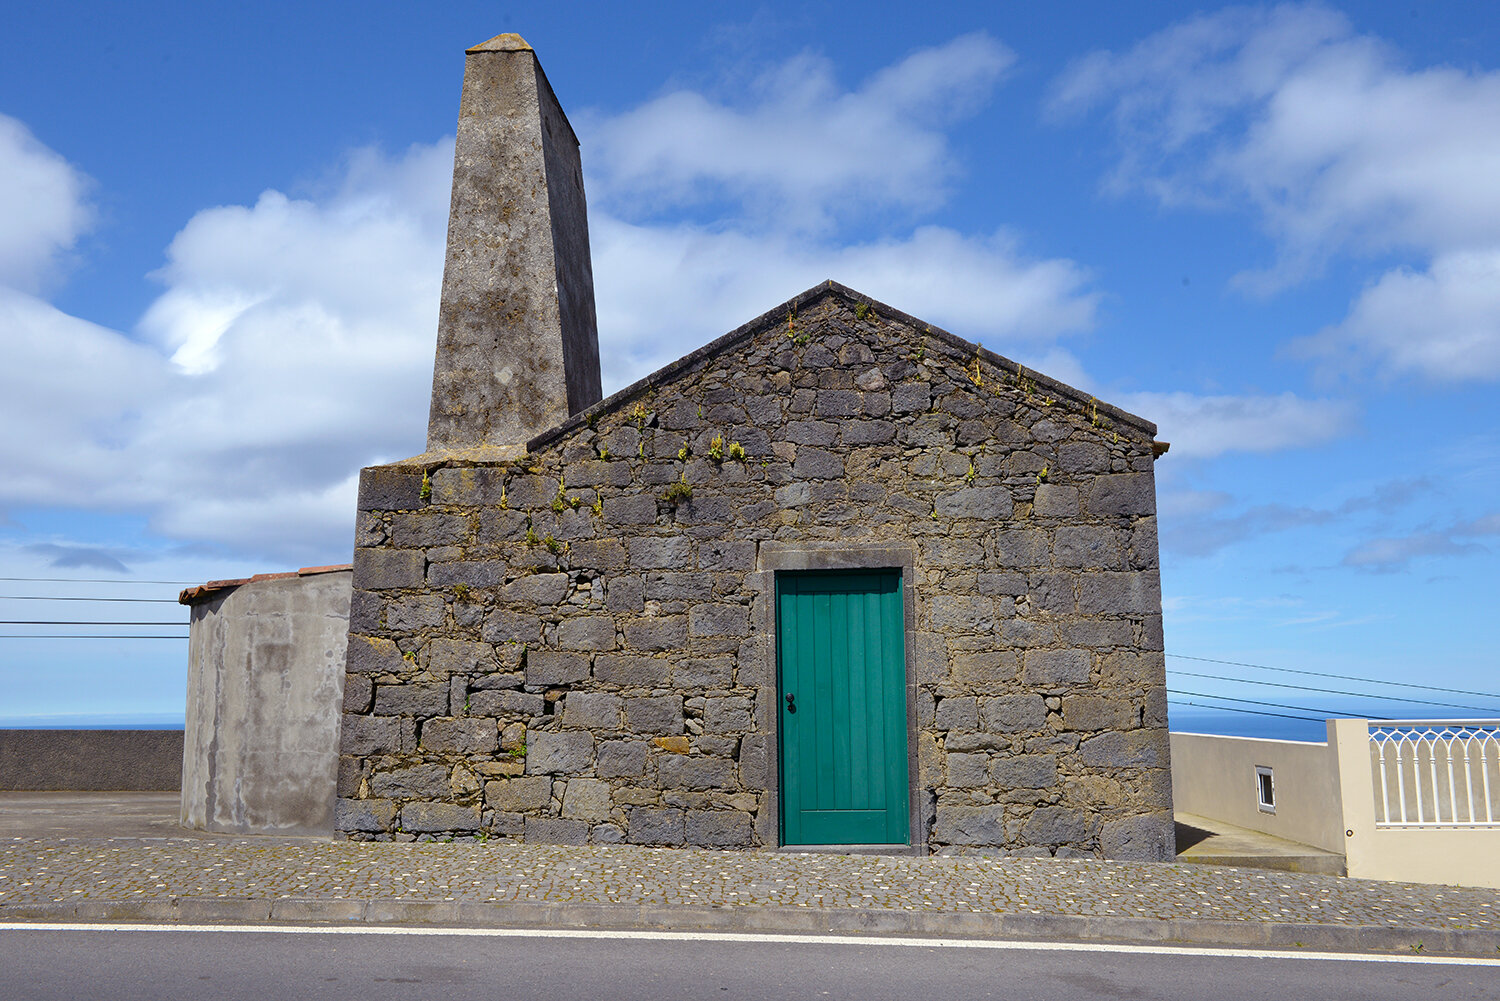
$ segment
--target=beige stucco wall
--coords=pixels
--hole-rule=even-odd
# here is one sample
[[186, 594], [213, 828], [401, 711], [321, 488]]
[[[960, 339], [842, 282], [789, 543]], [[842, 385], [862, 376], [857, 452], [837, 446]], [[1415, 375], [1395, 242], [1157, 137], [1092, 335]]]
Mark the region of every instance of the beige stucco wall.
[[[1179, 812], [1195, 814], [1337, 853], [1344, 852], [1344, 829], [1340, 803], [1340, 785], [1336, 760], [1328, 744], [1179, 733], [1170, 734], [1174, 808]], [[1256, 765], [1273, 768], [1276, 808], [1274, 815], [1258, 809]]]

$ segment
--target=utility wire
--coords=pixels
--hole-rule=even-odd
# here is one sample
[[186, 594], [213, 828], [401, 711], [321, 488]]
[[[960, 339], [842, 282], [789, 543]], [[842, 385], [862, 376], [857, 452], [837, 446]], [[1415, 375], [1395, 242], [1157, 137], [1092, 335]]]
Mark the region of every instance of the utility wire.
[[1453, 694], [1463, 694], [1489, 698], [1500, 699], [1500, 694], [1456, 689], [1393, 681], [1374, 681], [1354, 676], [1270, 666], [1172, 653], [1165, 654], [1173, 658], [1287, 673], [1409, 688]]
[[178, 604], [178, 598], [129, 598], [107, 597], [67, 596], [20, 595], [0, 595], [0, 600], [22, 600], [67, 601], [114, 602], [145, 603], [165, 603]]
[[68, 620], [0, 620], [0, 625], [45, 625], [118, 626], [169, 626], [188, 625], [184, 622], [144, 621], [90, 621]]
[[0, 581], [75, 583], [137, 584], [171, 585], [176, 586], [193, 586], [195, 582], [187, 581], [112, 579], [63, 578], [49, 577], [0, 577]]
[[[1206, 698], [1279, 708], [1291, 709], [1306, 712], [1323, 714], [1327, 717], [1336, 717], [1346, 715], [1348, 711], [1318, 708], [1225, 696], [1206, 693], [1169, 689], [1169, 694], [1173, 693], [1201, 698]], [[1372, 716], [1371, 719], [1389, 719], [1386, 717], [1376, 717]]]
[[1416, 704], [1465, 709], [1480, 712], [1500, 712], [1494, 708], [1450, 703], [1406, 697], [1389, 696], [1367, 693], [1325, 689], [1268, 681], [1264, 681], [1216, 675], [1172, 669], [1172, 673], [1193, 677], [1262, 686], [1266, 686], [1314, 692], [1321, 694], [1335, 694], [1392, 701], [1408, 704]]
[[160, 640], [164, 639], [185, 640], [189, 639], [189, 635], [123, 634], [0, 634], [0, 640], [15, 639], [95, 639], [128, 640], [140, 639], [149, 640]]
[[1186, 705], [1201, 708], [1208, 708], [1221, 711], [1270, 717], [1274, 717], [1315, 722], [1323, 722], [1316, 717], [1306, 716], [1295, 716], [1290, 714], [1223, 706], [1204, 705], [1189, 701], [1169, 699], [1169, 703], [1174, 702], [1179, 705]]

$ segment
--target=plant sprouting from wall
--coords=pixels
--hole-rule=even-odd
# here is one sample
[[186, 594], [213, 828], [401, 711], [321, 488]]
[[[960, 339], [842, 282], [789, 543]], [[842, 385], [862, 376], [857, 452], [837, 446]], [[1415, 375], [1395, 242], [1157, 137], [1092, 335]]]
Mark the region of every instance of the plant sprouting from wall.
[[711, 459], [717, 462], [722, 462], [724, 457], [724, 451], [725, 443], [722, 434], [716, 434], [711, 440], [709, 447], [708, 454]]
[[430, 500], [432, 493], [432, 482], [429, 473], [424, 470], [419, 493], [420, 498], [424, 503]]

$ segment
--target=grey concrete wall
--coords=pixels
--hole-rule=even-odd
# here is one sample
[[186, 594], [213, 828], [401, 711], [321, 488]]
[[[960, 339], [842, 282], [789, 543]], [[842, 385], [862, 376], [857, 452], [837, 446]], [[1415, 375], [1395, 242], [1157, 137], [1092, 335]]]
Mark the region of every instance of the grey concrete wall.
[[171, 791], [181, 787], [184, 734], [182, 730], [117, 730], [15, 729], [0, 731], [0, 791]]
[[[1345, 850], [1344, 825], [1341, 812], [1340, 783], [1336, 758], [1329, 744], [1180, 733], [1171, 733], [1172, 777], [1175, 809], [1342, 854]], [[1257, 765], [1273, 768], [1276, 813], [1265, 813], [1258, 808]]]
[[186, 827], [238, 833], [326, 834], [332, 831], [351, 577], [348, 570], [249, 582], [192, 606], [187, 711], [182, 770], [182, 822]]

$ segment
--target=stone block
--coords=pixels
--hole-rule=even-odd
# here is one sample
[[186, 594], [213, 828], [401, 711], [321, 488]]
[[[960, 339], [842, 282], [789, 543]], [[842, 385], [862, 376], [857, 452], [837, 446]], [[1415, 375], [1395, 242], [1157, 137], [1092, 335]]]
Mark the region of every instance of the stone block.
[[359, 478], [357, 507], [361, 511], [396, 511], [416, 509], [424, 505], [421, 496], [423, 475], [420, 470], [414, 471], [383, 466], [362, 468]]
[[1051, 788], [1057, 784], [1058, 774], [1057, 756], [1052, 754], [1027, 754], [1025, 755], [997, 756], [992, 759], [990, 766], [990, 780], [1004, 789], [1018, 789]]
[[980, 753], [948, 753], [946, 757], [947, 785], [953, 788], [971, 788], [983, 786], [988, 782], [988, 755]]
[[980, 594], [1017, 597], [1025, 595], [1029, 587], [1026, 575], [1018, 573], [993, 573], [981, 572], [975, 577]]
[[1073, 486], [1048, 483], [1040, 483], [1036, 488], [1033, 503], [1033, 513], [1036, 517], [1059, 518], [1073, 518], [1079, 514], [1079, 497], [1077, 488]]
[[669, 662], [664, 659], [638, 655], [606, 654], [595, 657], [594, 676], [597, 681], [626, 688], [656, 688], [666, 684]]
[[627, 698], [623, 701], [627, 728], [635, 733], [668, 735], [682, 733], [684, 729], [683, 697], [675, 695]]
[[611, 616], [599, 615], [571, 616], [562, 620], [558, 627], [558, 645], [566, 649], [579, 650], [605, 651], [614, 649], [616, 645], [615, 621]]
[[624, 497], [611, 497], [604, 505], [604, 520], [612, 525], [625, 526], [649, 525], [656, 521], [658, 510], [657, 498], [650, 494], [638, 494]]
[[346, 655], [346, 670], [349, 674], [400, 673], [409, 669], [395, 643], [389, 639], [359, 635], [350, 635]]
[[937, 703], [935, 713], [935, 728], [939, 730], [974, 730], [978, 728], [978, 706], [976, 697], [949, 697], [940, 699]]
[[973, 652], [955, 653], [952, 658], [951, 682], [963, 687], [983, 691], [1014, 681], [1019, 670], [1019, 654], [1014, 650], [991, 650]]
[[496, 665], [494, 647], [489, 643], [485, 643], [454, 639], [434, 638], [426, 644], [427, 668], [430, 673], [466, 675], [487, 673], [493, 671]]
[[373, 682], [366, 676], [345, 673], [342, 709], [346, 713], [363, 714], [369, 711], [373, 696]]
[[739, 757], [740, 777], [741, 783], [746, 789], [754, 791], [764, 790], [767, 786], [767, 737], [763, 734], [747, 734], [740, 742]]
[[1046, 704], [1040, 695], [1011, 695], [1007, 696], [983, 697], [978, 699], [981, 727], [988, 733], [1009, 733], [1039, 730], [1044, 726], [1046, 719]]
[[605, 606], [612, 613], [632, 612], [639, 613], [644, 608], [644, 583], [639, 577], [612, 577], [606, 582]]
[[382, 833], [391, 830], [395, 823], [396, 805], [385, 799], [340, 799], [336, 800], [334, 824], [335, 830], [371, 833]]
[[739, 811], [717, 810], [687, 810], [683, 838], [687, 844], [717, 848], [747, 847], [752, 843], [753, 831], [752, 819], [749, 813]]
[[621, 568], [626, 564], [627, 556], [624, 545], [618, 539], [604, 539], [600, 540], [579, 540], [572, 543], [569, 549], [569, 561], [573, 569], [591, 569], [601, 571], [611, 571]]
[[525, 673], [526, 684], [546, 686], [565, 685], [582, 681], [589, 676], [589, 660], [586, 655], [552, 650], [532, 650], [527, 653]]
[[636, 808], [630, 811], [627, 837], [630, 843], [652, 845], [683, 845], [685, 820], [684, 811], [675, 809]]
[[484, 783], [484, 796], [486, 805], [499, 812], [514, 813], [525, 813], [548, 810], [551, 800], [552, 778], [544, 776], [519, 776]]
[[1120, 650], [1107, 654], [1102, 659], [1100, 684], [1115, 687], [1129, 687], [1164, 684], [1165, 678], [1164, 653], [1153, 651]]
[[736, 785], [734, 774], [734, 762], [721, 758], [703, 758], [678, 755], [661, 758], [658, 764], [658, 785], [665, 790], [735, 789]]
[[1088, 840], [1091, 824], [1091, 815], [1087, 811], [1061, 806], [1049, 806], [1037, 808], [1021, 827], [1021, 837], [1027, 844], [1053, 846], [1069, 844], [1080, 845]]
[[1061, 698], [1062, 729], [1084, 731], [1133, 729], [1141, 724], [1140, 711], [1133, 699], [1095, 695], [1071, 695]]
[[370, 790], [374, 795], [389, 799], [441, 799], [448, 791], [448, 774], [446, 766], [441, 764], [426, 764], [373, 773], [370, 777]]
[[541, 637], [541, 622], [538, 616], [518, 612], [508, 609], [499, 609], [489, 614], [485, 619], [481, 632], [482, 639], [487, 643], [496, 644], [509, 643], [531, 645], [539, 644]]
[[792, 467], [793, 476], [803, 480], [834, 479], [842, 478], [845, 473], [844, 457], [842, 453], [808, 446], [800, 446]]
[[936, 513], [941, 517], [961, 519], [1007, 519], [1013, 514], [1013, 501], [1008, 489], [1002, 486], [965, 487], [939, 496], [935, 503]]
[[1109, 472], [1111, 461], [1109, 449], [1102, 445], [1094, 442], [1066, 442], [1059, 447], [1059, 470], [1072, 474]]
[[434, 594], [413, 594], [392, 598], [387, 601], [385, 612], [387, 629], [398, 632], [413, 632], [425, 628], [443, 626], [447, 606], [442, 597]]
[[1090, 569], [1119, 567], [1121, 560], [1121, 549], [1118, 535], [1113, 529], [1103, 526], [1072, 525], [1061, 527], [1057, 530], [1054, 546], [1054, 562], [1061, 567]]
[[800, 446], [830, 446], [838, 439], [839, 426], [832, 422], [819, 420], [789, 421], [783, 429], [782, 438]]
[[841, 439], [844, 447], [856, 447], [875, 444], [881, 444], [893, 441], [896, 435], [896, 425], [889, 420], [861, 420], [846, 422], [841, 430]]
[[605, 741], [598, 744], [597, 767], [598, 775], [602, 778], [631, 778], [644, 776], [647, 758], [647, 744], [637, 741]]
[[1005, 844], [1004, 817], [1004, 807], [999, 805], [985, 806], [952, 806], [939, 803], [936, 808], [933, 840], [939, 844], [986, 846], [999, 846]]
[[1122, 572], [1118, 573], [1099, 573], [1084, 575], [1080, 590], [1078, 609], [1081, 614], [1141, 615], [1146, 614], [1161, 614], [1159, 579], [1155, 572]]
[[505, 583], [510, 577], [510, 566], [503, 560], [497, 559], [476, 561], [460, 560], [448, 560], [432, 554], [446, 554], [457, 550], [433, 548], [428, 551], [432, 560], [429, 564], [426, 583], [435, 587], [447, 587], [460, 584], [478, 588], [492, 587]]
[[1055, 686], [1087, 683], [1089, 677], [1092, 657], [1088, 651], [1076, 649], [1056, 650], [1026, 650], [1024, 657], [1023, 680], [1030, 685], [1046, 685]]
[[683, 649], [687, 642], [687, 616], [676, 615], [635, 619], [624, 624], [624, 631], [627, 644], [632, 649], [650, 651]]
[[1098, 475], [1092, 483], [1087, 500], [1087, 511], [1090, 516], [1150, 516], [1156, 513], [1154, 478], [1152, 473], [1119, 473]]
[[693, 636], [724, 636], [743, 637], [749, 635], [749, 610], [745, 605], [717, 603], [695, 604], [689, 611], [689, 634]]
[[605, 730], [610, 731], [619, 730], [621, 723], [622, 701], [619, 696], [606, 692], [569, 692], [564, 701], [563, 726], [568, 728]]
[[915, 664], [918, 683], [925, 685], [938, 685], [948, 682], [949, 662], [945, 637], [937, 633], [920, 631], [915, 633]]
[[1146, 768], [1165, 767], [1167, 763], [1167, 733], [1163, 730], [1153, 729], [1124, 732], [1107, 732], [1083, 741], [1079, 748], [1079, 756], [1083, 764], [1092, 767], [1128, 768]]
[[341, 750], [343, 754], [359, 756], [396, 753], [400, 752], [400, 717], [382, 717], [362, 715], [345, 715], [342, 721]]
[[523, 606], [541, 605], [545, 606], [559, 604], [566, 599], [568, 591], [568, 575], [561, 573], [537, 573], [521, 577], [500, 589], [499, 597], [502, 601], [514, 603]]
[[518, 691], [503, 689], [485, 689], [472, 692], [468, 697], [470, 715], [501, 718], [518, 716], [530, 718], [542, 715], [545, 709], [545, 701], [542, 696]]
[[391, 589], [421, 587], [425, 582], [426, 559], [422, 550], [374, 549], [362, 548], [355, 550], [353, 562], [353, 578], [357, 588], [371, 591]]
[[1026, 568], [1046, 566], [1050, 560], [1048, 541], [1044, 532], [1028, 529], [1010, 529], [996, 532], [993, 537], [993, 549], [997, 563], [1002, 568]]
[[1103, 824], [1100, 831], [1100, 847], [1105, 858], [1135, 861], [1170, 862], [1175, 858], [1175, 834], [1172, 814], [1162, 813], [1141, 815], [1109, 821]]
[[498, 729], [495, 719], [459, 717], [455, 718], [433, 718], [423, 724], [421, 731], [421, 745], [424, 750], [440, 753], [467, 754], [482, 753], [494, 753], [498, 748]]
[[631, 567], [637, 570], [685, 570], [692, 569], [692, 541], [688, 536], [677, 535], [664, 537], [646, 536], [629, 539], [627, 544]]
[[607, 820], [609, 816], [611, 801], [611, 789], [608, 783], [597, 779], [579, 778], [572, 778], [568, 781], [562, 804], [561, 814], [564, 818], [597, 822]]
[[729, 687], [732, 678], [734, 658], [729, 656], [703, 658], [690, 658], [675, 661], [672, 665], [671, 675], [673, 687], [680, 689], [712, 689]]
[[481, 823], [478, 809], [447, 802], [415, 802], [406, 804], [401, 810], [401, 828], [410, 833], [434, 833], [454, 831], [476, 831], [480, 829]]
[[914, 413], [927, 411], [931, 405], [931, 386], [925, 381], [900, 383], [891, 389], [891, 409], [893, 413], [900, 414]]
[[821, 417], [845, 418], [859, 415], [862, 410], [862, 393], [850, 390], [834, 390], [824, 389], [817, 392], [814, 412]]
[[392, 685], [380, 685], [375, 689], [374, 714], [384, 716], [412, 716], [423, 717], [446, 716], [448, 712], [448, 685], [444, 682]]
[[584, 845], [588, 843], [589, 826], [587, 822], [581, 820], [547, 817], [526, 816], [524, 824], [524, 838], [527, 843], [567, 845]]
[[583, 775], [592, 773], [594, 769], [595, 739], [590, 732], [573, 730], [556, 732], [533, 730], [528, 732], [526, 749], [526, 773], [532, 775], [544, 774]]
[[710, 697], [705, 700], [703, 716], [705, 732], [716, 734], [741, 733], [754, 729], [753, 704], [750, 699], [742, 697]]
[[995, 602], [990, 597], [969, 595], [939, 594], [930, 599], [932, 626], [935, 631], [950, 635], [957, 633], [988, 633], [993, 631], [995, 622]]

